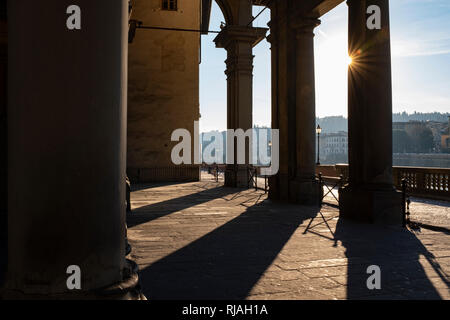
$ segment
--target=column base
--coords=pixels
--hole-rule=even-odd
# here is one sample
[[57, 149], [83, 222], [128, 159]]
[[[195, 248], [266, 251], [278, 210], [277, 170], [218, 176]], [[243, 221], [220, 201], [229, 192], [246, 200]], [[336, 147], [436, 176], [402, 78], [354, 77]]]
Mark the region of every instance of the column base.
[[289, 179], [287, 174], [283, 174], [277, 173], [279, 174], [269, 177], [269, 188], [268, 195], [269, 199], [277, 201], [286, 201], [286, 203], [289, 199]]
[[279, 192], [279, 188], [278, 175], [275, 175], [268, 178], [268, 198], [272, 200], [279, 200], [280, 195]]
[[402, 193], [392, 188], [384, 188], [376, 189], [373, 187], [367, 187], [361, 186], [359, 187], [347, 186], [339, 190], [339, 203], [340, 217], [366, 223], [373, 223], [389, 225], [401, 225], [402, 221], [402, 208], [401, 204], [402, 198]]
[[123, 280], [110, 286], [94, 290], [86, 291], [78, 291], [76, 290], [65, 293], [45, 295], [41, 293], [37, 294], [28, 293], [15, 289], [6, 288], [2, 290], [0, 298], [3, 300], [147, 300], [141, 290], [138, 273], [138, 267], [136, 263], [127, 259], [126, 266], [123, 271]]
[[251, 181], [249, 185], [248, 181], [250, 177], [246, 166], [236, 166], [238, 167], [231, 166], [227, 166], [226, 170], [225, 171], [225, 181], [224, 185], [227, 187], [240, 188], [246, 188], [246, 189], [254, 187], [254, 185]]
[[307, 179], [298, 179], [290, 181], [289, 186], [289, 200], [292, 202], [305, 205], [320, 205], [323, 192], [320, 185], [319, 181], [315, 180]]

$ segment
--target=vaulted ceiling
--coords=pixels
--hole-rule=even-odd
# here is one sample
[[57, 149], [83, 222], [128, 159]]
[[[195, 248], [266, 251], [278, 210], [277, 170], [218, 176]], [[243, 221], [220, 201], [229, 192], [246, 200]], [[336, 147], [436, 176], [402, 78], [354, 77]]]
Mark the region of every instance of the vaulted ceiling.
[[[302, 13], [308, 16], [319, 17], [331, 10], [345, 0], [215, 0], [219, 7], [220, 7], [225, 19], [225, 22], [230, 25], [246, 25], [252, 18], [252, 5], [256, 5], [260, 6], [267, 5], [272, 5], [276, 3], [276, 1], [291, 1], [294, 10]], [[202, 29], [206, 33], [208, 29], [211, 10], [212, 0], [202, 0]]]

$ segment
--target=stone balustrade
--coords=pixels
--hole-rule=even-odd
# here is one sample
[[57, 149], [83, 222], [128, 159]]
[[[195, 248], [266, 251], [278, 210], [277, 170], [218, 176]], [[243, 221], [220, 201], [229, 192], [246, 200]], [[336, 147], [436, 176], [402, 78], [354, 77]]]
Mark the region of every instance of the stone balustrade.
[[[393, 166], [393, 182], [396, 188], [401, 189], [401, 179], [406, 178], [408, 185], [408, 192], [410, 195], [427, 198], [446, 200], [450, 200], [450, 168], [439, 168], [417, 167]], [[337, 164], [335, 165], [321, 165], [316, 167], [316, 173], [320, 172], [324, 175], [329, 176], [334, 176], [338, 177], [342, 174], [346, 182], [348, 179], [348, 164]]]

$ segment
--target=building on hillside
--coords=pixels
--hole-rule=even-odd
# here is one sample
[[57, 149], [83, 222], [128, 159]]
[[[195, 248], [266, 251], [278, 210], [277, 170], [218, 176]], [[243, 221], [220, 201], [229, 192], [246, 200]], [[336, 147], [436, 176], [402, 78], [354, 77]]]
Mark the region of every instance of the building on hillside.
[[[201, 156], [202, 162], [209, 164], [226, 164], [226, 160], [227, 152], [226, 148], [227, 138], [227, 131], [222, 131], [220, 132], [216, 130], [203, 133], [200, 134], [201, 152]], [[253, 131], [253, 161], [254, 159], [253, 165], [260, 166], [269, 166], [271, 161], [271, 149], [272, 143], [271, 128], [254, 126]], [[222, 141], [215, 142], [216, 137]], [[214, 144], [213, 147], [209, 145]]]
[[426, 127], [430, 129], [433, 135], [433, 152], [441, 152], [442, 150], [441, 136], [443, 131], [445, 132], [447, 128], [448, 124], [448, 123], [444, 122], [434, 121], [427, 121], [426, 123]]
[[347, 132], [341, 131], [334, 133], [325, 133], [320, 135], [320, 162], [326, 164], [330, 163], [343, 162], [347, 162], [348, 146], [348, 136]]
[[[201, 150], [201, 156], [202, 162], [209, 164], [226, 164], [226, 131], [220, 132], [216, 130], [216, 131], [205, 132], [200, 134]], [[215, 142], [216, 137], [222, 140]], [[213, 147], [209, 145], [214, 144]]]

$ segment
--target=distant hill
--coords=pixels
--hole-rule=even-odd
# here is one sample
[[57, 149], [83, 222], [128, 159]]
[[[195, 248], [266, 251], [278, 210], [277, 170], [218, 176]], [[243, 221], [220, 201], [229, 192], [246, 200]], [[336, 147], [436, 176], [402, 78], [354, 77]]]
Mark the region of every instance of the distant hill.
[[329, 116], [331, 117], [317, 118], [316, 119], [316, 125], [319, 124], [322, 129], [322, 133], [330, 133], [342, 131], [348, 131], [348, 123], [347, 118], [346, 118], [342, 116]]
[[416, 112], [409, 114], [405, 112], [401, 112], [403, 113], [393, 113], [393, 121], [396, 122], [420, 121], [428, 121], [447, 122], [450, 115], [450, 113], [441, 113], [437, 112], [429, 113], [418, 113]]
[[[429, 113], [421, 113], [415, 112], [410, 114], [405, 112], [400, 113], [393, 113], [393, 122], [425, 121], [448, 122], [448, 118], [450, 115], [450, 113], [441, 113], [437, 112]], [[348, 122], [346, 117], [342, 116], [328, 116], [330, 117], [316, 118], [316, 125], [319, 124], [322, 129], [322, 133], [330, 133], [342, 131], [348, 131]]]

